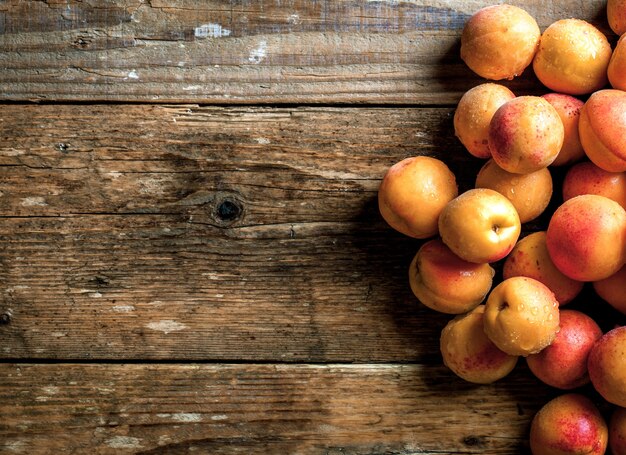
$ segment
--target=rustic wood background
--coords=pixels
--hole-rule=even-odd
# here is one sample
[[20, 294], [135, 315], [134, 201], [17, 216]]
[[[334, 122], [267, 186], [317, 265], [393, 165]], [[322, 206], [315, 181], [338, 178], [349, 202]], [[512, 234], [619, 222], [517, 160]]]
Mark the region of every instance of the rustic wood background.
[[[421, 243], [391, 231], [378, 214], [376, 192], [387, 167], [407, 156], [425, 154], [444, 159], [456, 173], [462, 190], [470, 188], [481, 161], [470, 158], [454, 137], [451, 119], [461, 93], [480, 82], [458, 58], [460, 32], [467, 17], [490, 1], [355, 0], [1, 0], [0, 7], [0, 366], [0, 453], [152, 454], [213, 453], [377, 454], [442, 453], [518, 454], [527, 451], [528, 424], [534, 413], [555, 392], [532, 378], [522, 359], [511, 376], [489, 387], [466, 384], [442, 366], [438, 348], [439, 331], [449, 319], [420, 305], [409, 291], [406, 268]], [[603, 1], [511, 1], [531, 12], [542, 28], [565, 16], [587, 19], [608, 34]], [[507, 85], [519, 94], [545, 92], [528, 72]], [[545, 227], [545, 217], [525, 227], [525, 232]], [[598, 299], [587, 289], [579, 301]]]

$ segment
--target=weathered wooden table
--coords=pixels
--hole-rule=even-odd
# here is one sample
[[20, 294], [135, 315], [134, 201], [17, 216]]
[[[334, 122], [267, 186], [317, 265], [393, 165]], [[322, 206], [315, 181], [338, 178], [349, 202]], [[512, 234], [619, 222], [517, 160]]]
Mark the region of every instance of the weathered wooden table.
[[[0, 452], [37, 454], [180, 453], [306, 454], [459, 453], [510, 454], [527, 452], [528, 425], [535, 411], [556, 391], [535, 381], [522, 360], [510, 377], [490, 386], [473, 386], [457, 378], [442, 365], [438, 347], [439, 332], [449, 319], [416, 303], [408, 287], [407, 268], [420, 243], [392, 231], [379, 216], [375, 194], [387, 167], [407, 156], [424, 153], [444, 159], [457, 174], [462, 190], [470, 188], [480, 161], [471, 159], [454, 137], [451, 118], [461, 93], [480, 82], [459, 60], [459, 33], [468, 16], [490, 1], [354, 0], [1, 0], [0, 9], [0, 341]], [[603, 1], [523, 0], [510, 2], [528, 9], [543, 29], [557, 18], [587, 18], [608, 34]], [[530, 72], [506, 84], [519, 94], [541, 90]]]

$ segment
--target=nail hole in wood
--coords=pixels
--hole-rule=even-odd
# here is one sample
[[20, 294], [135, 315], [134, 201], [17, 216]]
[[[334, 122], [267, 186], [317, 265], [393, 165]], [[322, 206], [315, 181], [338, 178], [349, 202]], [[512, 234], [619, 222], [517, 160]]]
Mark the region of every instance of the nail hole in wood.
[[2, 313], [1, 315], [0, 313], [0, 325], [7, 325], [11, 322], [11, 318], [10, 314], [6, 313]]

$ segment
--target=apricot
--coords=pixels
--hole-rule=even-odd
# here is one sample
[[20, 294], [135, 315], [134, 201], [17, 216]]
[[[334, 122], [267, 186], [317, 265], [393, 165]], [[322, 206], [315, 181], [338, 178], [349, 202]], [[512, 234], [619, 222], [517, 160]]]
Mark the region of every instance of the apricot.
[[409, 269], [409, 278], [410, 286], [415, 296], [426, 306], [437, 311], [450, 314], [457, 314], [464, 313], [474, 308], [482, 302], [491, 288], [493, 277], [496, 271], [487, 264], [470, 263], [458, 257], [439, 239], [433, 239], [423, 244], [418, 251], [411, 263]]
[[531, 423], [530, 436], [530, 448], [533, 455], [557, 455], [578, 454], [601, 455], [605, 453], [608, 443], [608, 427], [599, 410], [588, 397], [578, 393], [567, 393], [551, 400], [542, 407], [535, 415]]
[[527, 236], [520, 240], [505, 260], [503, 268], [503, 278], [507, 279], [516, 276], [524, 276], [538, 280], [548, 287], [554, 294], [561, 307], [570, 302], [582, 291], [583, 283], [567, 277], [556, 268], [549, 255], [546, 243], [546, 231], [538, 231]]
[[456, 255], [467, 261], [477, 263], [485, 263], [498, 261], [507, 255], [517, 242], [521, 229], [519, 217], [513, 205], [506, 197], [490, 189], [480, 188], [467, 191], [451, 201], [444, 207], [439, 218], [439, 229], [442, 240]]
[[489, 295], [485, 304], [484, 327], [485, 332], [491, 341], [501, 350], [511, 355], [520, 355], [525, 356], [539, 352], [553, 342], [559, 329], [559, 306], [554, 294], [544, 285], [539, 281], [526, 277], [513, 277], [503, 281], [494, 288]]
[[626, 92], [612, 89], [605, 89], [593, 93], [585, 103], [581, 110], [579, 122], [579, 132], [581, 143], [589, 159], [599, 167], [609, 172], [626, 172]]
[[626, 212], [617, 202], [602, 196], [588, 194], [575, 197], [564, 202], [552, 215], [547, 229], [546, 242], [551, 260], [562, 273], [576, 281], [595, 281], [604, 279], [618, 271], [624, 263], [626, 255]]
[[404, 159], [390, 167], [382, 180], [378, 194], [378, 204], [381, 215], [391, 227], [408, 236], [421, 239], [432, 237], [438, 233], [438, 218], [445, 205], [459, 194], [455, 176], [445, 163], [435, 158], [424, 156], [417, 156]]
[[454, 124], [455, 134], [471, 155], [480, 158], [489, 158], [491, 155], [488, 144], [488, 137], [489, 125], [494, 113], [501, 105], [516, 97], [507, 87], [493, 83], [485, 83], [472, 88], [463, 95], [457, 106], [454, 117]]
[[533, 60], [533, 69], [539, 80], [547, 87], [557, 92], [573, 95], [589, 94], [604, 87], [607, 83], [607, 69], [611, 56], [611, 47], [605, 35], [590, 23], [577, 19], [562, 19], [551, 24], [542, 34], [538, 49]]
[[613, 455], [626, 455], [626, 408], [616, 408], [611, 417], [609, 425], [609, 446]]
[[626, 408], [626, 326], [621, 326], [610, 331], [605, 334], [595, 343], [590, 352], [588, 359], [588, 369], [591, 381], [595, 389], [607, 402]]
[[564, 126], [564, 139], [563, 144], [556, 158], [552, 163], [552, 166], [559, 166], [568, 165], [582, 159], [585, 155], [579, 136], [578, 127], [580, 112], [584, 102], [570, 95], [557, 93], [550, 93], [541, 96], [545, 99], [555, 108]]
[[564, 201], [583, 194], [594, 194], [604, 196], [617, 202], [624, 208], [626, 208], [626, 173], [622, 172], [608, 172], [598, 167], [591, 162], [581, 162], [571, 167], [567, 172], [563, 181], [562, 188], [562, 193]]
[[462, 59], [475, 73], [484, 78], [493, 80], [512, 79], [521, 74], [530, 64], [536, 51], [540, 36], [540, 30], [534, 18], [524, 10], [515, 6], [502, 4], [484, 7], [473, 14], [464, 26], [461, 37], [461, 47], [460, 54]]
[[528, 367], [535, 376], [543, 382], [553, 387], [561, 389], [573, 389], [582, 386], [590, 382], [587, 367], [587, 361], [589, 353], [594, 344], [604, 333], [592, 318], [581, 312], [567, 309], [560, 311], [560, 329], [552, 343], [544, 349], [538, 353], [530, 355], [526, 358]]
[[494, 160], [500, 167], [509, 172], [522, 174], [536, 171], [549, 165], [555, 160], [564, 143], [564, 127], [557, 111], [546, 99], [536, 96], [519, 96], [505, 103], [494, 114], [491, 121], [489, 131], [489, 146]]
[[593, 282], [593, 287], [597, 294], [610, 305], [617, 310], [626, 315], [626, 266], [623, 266], [619, 271], [605, 279]]
[[492, 383], [508, 375], [515, 367], [518, 357], [506, 354], [495, 346], [484, 333], [483, 326], [484, 305], [480, 305], [468, 313], [457, 316], [446, 325], [441, 333], [440, 348], [444, 364], [457, 375], [467, 381], [482, 384]]
[[488, 188], [498, 192], [506, 197], [513, 205], [518, 213], [521, 224], [530, 221], [541, 215], [549, 204], [552, 194], [553, 186], [551, 174], [547, 167], [527, 174], [515, 174], [505, 171], [496, 164], [494, 160], [488, 160], [478, 172], [475, 184], [476, 188]]
[[608, 0], [607, 5], [607, 17], [609, 25], [613, 32], [618, 36], [623, 35], [626, 31], [626, 0]]
[[[626, 35], [622, 35], [619, 39], [611, 57], [608, 68], [607, 73], [610, 84], [615, 89], [626, 90]], [[626, 9], [626, 3], [624, 8]]]

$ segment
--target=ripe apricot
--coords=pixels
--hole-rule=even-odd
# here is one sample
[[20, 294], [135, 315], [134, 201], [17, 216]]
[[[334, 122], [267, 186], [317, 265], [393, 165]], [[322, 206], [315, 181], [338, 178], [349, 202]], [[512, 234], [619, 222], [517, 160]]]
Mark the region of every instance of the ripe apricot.
[[503, 4], [484, 7], [472, 15], [463, 28], [461, 39], [461, 58], [475, 73], [484, 78], [493, 80], [512, 79], [522, 73], [530, 64], [536, 51], [540, 36], [540, 30], [534, 18], [524, 10], [515, 6]]
[[456, 135], [469, 153], [478, 158], [489, 158], [491, 154], [489, 149], [488, 138], [489, 125], [494, 113], [502, 104], [516, 97], [506, 86], [493, 83], [485, 83], [472, 88], [463, 95], [457, 106], [454, 117], [454, 127]]
[[550, 172], [547, 167], [527, 174], [514, 174], [501, 169], [493, 159], [486, 162], [478, 173], [475, 184], [476, 188], [489, 188], [498, 192], [509, 199], [517, 211], [522, 224], [538, 217], [547, 207], [551, 198], [553, 186]]
[[610, 28], [619, 36], [623, 35], [626, 31], [626, 0], [608, 0], [607, 5], [607, 17], [609, 24]]
[[470, 382], [482, 384], [492, 383], [508, 375], [516, 365], [518, 357], [507, 354], [496, 347], [485, 334], [483, 326], [484, 305], [480, 305], [468, 313], [457, 316], [448, 323], [442, 331], [440, 339], [440, 349], [444, 364], [460, 377]]
[[445, 163], [435, 158], [424, 156], [417, 156], [404, 159], [390, 167], [386, 173], [379, 188], [378, 201], [380, 213], [390, 226], [405, 235], [417, 238], [426, 238], [436, 235], [438, 231], [438, 218], [445, 205], [459, 194], [455, 176]]
[[539, 281], [526, 277], [512, 277], [503, 281], [492, 290], [487, 299], [485, 306], [484, 329], [490, 340], [503, 351], [511, 355], [520, 355], [525, 356], [539, 352], [552, 343], [559, 329], [559, 306], [554, 294], [544, 285]]
[[554, 107], [562, 121], [564, 128], [564, 139], [563, 144], [556, 158], [551, 164], [553, 166], [559, 166], [568, 165], [581, 159], [585, 156], [584, 150], [580, 141], [578, 129], [580, 112], [584, 102], [572, 96], [558, 93], [550, 93], [542, 96], [545, 99]]
[[491, 288], [494, 269], [487, 264], [470, 263], [458, 257], [439, 239], [433, 239], [423, 244], [418, 251], [411, 263], [409, 269], [409, 280], [411, 289], [420, 302], [434, 310], [450, 314], [457, 314], [464, 313], [474, 308], [482, 302]]
[[535, 96], [519, 96], [505, 103], [494, 114], [490, 124], [489, 133], [489, 146], [494, 160], [500, 167], [509, 172], [522, 174], [536, 171], [549, 165], [555, 160], [562, 147], [564, 139], [564, 127], [557, 111], [546, 99]]
[[573, 95], [588, 94], [600, 89], [607, 83], [607, 69], [611, 55], [611, 47], [605, 35], [590, 23], [579, 19], [562, 19], [551, 24], [542, 34], [538, 49], [533, 61], [533, 68], [538, 79], [547, 87], [557, 92]]

